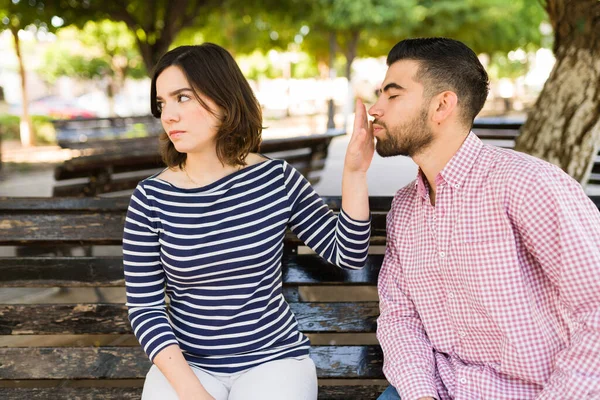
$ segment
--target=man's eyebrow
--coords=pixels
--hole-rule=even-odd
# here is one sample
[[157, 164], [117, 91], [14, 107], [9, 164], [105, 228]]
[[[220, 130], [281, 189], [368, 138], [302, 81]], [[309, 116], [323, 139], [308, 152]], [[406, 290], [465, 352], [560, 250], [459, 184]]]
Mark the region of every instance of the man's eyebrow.
[[388, 83], [384, 88], [380, 90], [380, 93], [382, 93], [386, 92], [391, 89], [393, 89], [404, 90], [405, 88], [395, 83]]
[[[191, 88], [187, 88], [181, 88], [171, 92], [170, 94], [169, 92], [169, 96], [172, 97], [183, 92], [190, 91], [194, 92], [193, 91]], [[162, 97], [160, 96], [155, 97], [158, 99], [162, 99]]]

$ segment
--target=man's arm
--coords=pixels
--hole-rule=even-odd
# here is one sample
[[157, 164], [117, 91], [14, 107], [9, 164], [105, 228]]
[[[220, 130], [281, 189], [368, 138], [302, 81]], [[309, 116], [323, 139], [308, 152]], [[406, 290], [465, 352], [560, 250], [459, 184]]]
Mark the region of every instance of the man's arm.
[[413, 303], [409, 298], [395, 246], [396, 224], [394, 217], [394, 209], [398, 199], [396, 197], [387, 218], [387, 246], [383, 264], [379, 276], [378, 289], [380, 301], [380, 315], [377, 322], [377, 337], [382, 347], [384, 355], [384, 373], [389, 382], [396, 388], [402, 400], [415, 400], [425, 398], [437, 398], [437, 391], [435, 383], [435, 364], [432, 347]]
[[538, 173], [537, 179], [532, 180], [530, 189], [518, 208], [516, 221], [528, 251], [538, 261], [544, 272], [559, 290], [560, 299], [568, 308], [575, 321], [569, 346], [557, 355], [552, 374], [539, 399], [563, 399], [590, 398], [591, 394], [600, 394], [600, 214], [597, 208], [585, 194], [580, 185], [561, 172], [549, 167]]

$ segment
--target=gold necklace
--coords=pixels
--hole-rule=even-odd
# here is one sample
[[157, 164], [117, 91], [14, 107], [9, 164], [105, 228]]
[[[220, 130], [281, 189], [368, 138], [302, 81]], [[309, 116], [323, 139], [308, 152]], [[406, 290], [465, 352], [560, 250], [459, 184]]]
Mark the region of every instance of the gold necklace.
[[199, 187], [200, 185], [201, 187], [201, 185], [192, 179], [188, 173], [187, 169], [184, 167], [182, 167], [182, 168], [186, 175], [189, 180], [190, 181], [195, 185]]
[[[182, 167], [182, 168], [186, 175], [189, 181], [193, 183], [195, 185], [199, 187], [201, 186], [203, 185], [201, 185], [192, 179], [188, 173], [187, 169], [184, 167]], [[244, 168], [242, 167], [244, 166], [237, 166], [235, 171], [233, 172], [236, 172]]]

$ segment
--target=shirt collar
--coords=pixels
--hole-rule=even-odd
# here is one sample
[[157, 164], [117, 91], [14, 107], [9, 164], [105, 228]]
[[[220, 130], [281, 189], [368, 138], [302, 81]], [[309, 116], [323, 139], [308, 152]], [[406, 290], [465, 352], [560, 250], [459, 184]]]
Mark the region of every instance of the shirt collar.
[[[477, 158], [483, 146], [483, 142], [471, 131], [459, 149], [438, 175], [436, 178], [436, 187], [446, 183], [458, 189], [464, 182], [468, 174], [474, 165]], [[420, 168], [419, 169], [416, 184], [418, 194], [424, 198], [428, 198], [429, 194], [429, 185], [425, 177]]]

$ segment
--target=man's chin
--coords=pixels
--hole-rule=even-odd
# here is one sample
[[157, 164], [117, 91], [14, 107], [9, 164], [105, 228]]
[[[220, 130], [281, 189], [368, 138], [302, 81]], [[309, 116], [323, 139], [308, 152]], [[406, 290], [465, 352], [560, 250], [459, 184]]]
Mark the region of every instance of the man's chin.
[[378, 155], [383, 158], [392, 157], [401, 155], [404, 156], [408, 156], [405, 153], [396, 149], [383, 148], [379, 146], [376, 145], [376, 149], [375, 149]]

